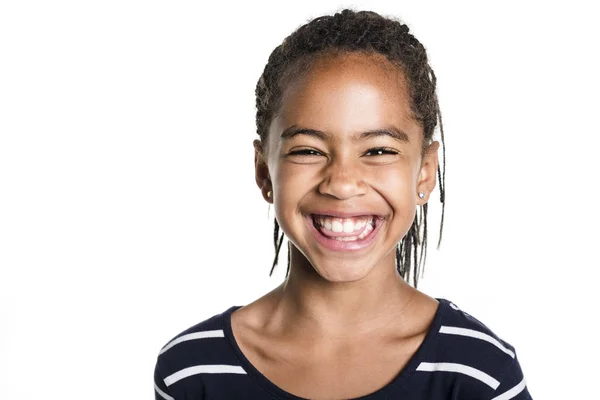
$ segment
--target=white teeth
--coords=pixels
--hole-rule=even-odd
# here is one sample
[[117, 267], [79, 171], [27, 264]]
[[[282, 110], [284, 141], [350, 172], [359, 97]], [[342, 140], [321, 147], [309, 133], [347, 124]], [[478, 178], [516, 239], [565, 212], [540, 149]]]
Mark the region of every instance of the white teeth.
[[342, 223], [337, 221], [333, 221], [332, 224], [332, 231], [338, 233], [343, 231], [343, 227]]
[[374, 230], [374, 228], [372, 224], [368, 224], [365, 229], [358, 237], [358, 239], [362, 239], [367, 236], [370, 232]]
[[335, 240], [342, 241], [354, 241], [358, 239], [358, 237], [354, 236], [350, 236], [352, 237], [344, 237], [334, 238]]
[[355, 231], [361, 230], [368, 224], [373, 224], [373, 217], [351, 218], [346, 218], [346, 219], [330, 217], [320, 216], [315, 216], [314, 219], [315, 223], [321, 227], [322, 229], [332, 231], [336, 233], [351, 233]]
[[340, 241], [352, 241], [361, 240], [365, 237], [371, 232], [372, 232], [374, 228], [371, 224], [368, 224], [364, 231], [359, 235], [357, 236], [340, 237], [334, 238], [333, 239]]
[[375, 222], [374, 217], [369, 217], [371, 218], [364, 217], [360, 220], [352, 219], [351, 218], [345, 219], [335, 218], [331, 217], [315, 216], [314, 219], [315, 224], [323, 231], [328, 231], [336, 233], [350, 233], [362, 230], [361, 234], [356, 236], [334, 237], [329, 237], [332, 239], [345, 242], [352, 241], [362, 240], [374, 230]]
[[343, 224], [343, 229], [344, 233], [351, 233], [355, 230], [354, 223], [351, 221], [345, 221]]

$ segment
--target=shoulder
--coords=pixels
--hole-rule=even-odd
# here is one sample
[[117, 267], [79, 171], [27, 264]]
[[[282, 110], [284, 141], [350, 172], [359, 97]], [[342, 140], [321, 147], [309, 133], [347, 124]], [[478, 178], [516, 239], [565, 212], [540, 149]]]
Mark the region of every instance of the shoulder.
[[[442, 312], [436, 338], [435, 351], [431, 356], [431, 361], [420, 366], [420, 368], [435, 371], [453, 372], [456, 382], [456, 387], [461, 387], [462, 398], [491, 398], [501, 394], [506, 390], [522, 386], [522, 393], [526, 392], [524, 377], [518, 361], [515, 347], [494, 332], [484, 323], [451, 301], [444, 299], [439, 299]], [[515, 397], [515, 399], [524, 399], [530, 397]]]
[[[440, 299], [445, 307], [445, 314], [440, 329], [441, 336], [453, 340], [459, 339], [458, 344], [470, 345], [485, 344], [482, 349], [497, 355], [503, 358], [507, 355], [514, 359], [515, 348], [489, 328], [485, 323], [451, 301], [444, 299]], [[468, 338], [479, 339], [474, 341]]]
[[[190, 376], [208, 372], [210, 368], [226, 365], [236, 365], [236, 359], [227, 340], [224, 331], [224, 315], [233, 311], [239, 306], [233, 306], [228, 309], [212, 316], [192, 326], [177, 334], [162, 347], [157, 356], [155, 371], [155, 386], [167, 394], [176, 389], [179, 381]], [[194, 390], [202, 391], [202, 382], [198, 380], [187, 379], [186, 381], [200, 386]]]
[[172, 371], [182, 366], [205, 361], [215, 361], [212, 359], [217, 358], [221, 361], [228, 348], [225, 338], [223, 317], [238, 306], [232, 306], [229, 309], [214, 315], [192, 326], [177, 334], [160, 349], [158, 356], [158, 360], [162, 367]]

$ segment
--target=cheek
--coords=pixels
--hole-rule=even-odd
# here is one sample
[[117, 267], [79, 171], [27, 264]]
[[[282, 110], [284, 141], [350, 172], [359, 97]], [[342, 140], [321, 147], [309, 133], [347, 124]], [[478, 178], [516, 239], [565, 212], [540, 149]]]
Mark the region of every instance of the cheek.
[[416, 184], [416, 179], [412, 169], [405, 165], [401, 166], [395, 165], [397, 166], [381, 167], [374, 170], [368, 176], [368, 183], [374, 187], [383, 189], [387, 192], [394, 192], [396, 196], [401, 196], [405, 193], [413, 191]]
[[284, 216], [295, 213], [301, 200], [307, 193], [311, 191], [311, 186], [315, 180], [313, 172], [311, 176], [314, 178], [310, 179], [306, 168], [295, 168], [284, 165], [279, 165], [275, 173], [272, 177], [274, 186], [277, 192], [274, 204], [275, 212], [279, 221], [285, 220]]
[[413, 172], [410, 168], [392, 168], [388, 169], [381, 169], [378, 173], [373, 176], [370, 186], [380, 194], [396, 216], [405, 216], [411, 219], [417, 207], [416, 188], [416, 178]]

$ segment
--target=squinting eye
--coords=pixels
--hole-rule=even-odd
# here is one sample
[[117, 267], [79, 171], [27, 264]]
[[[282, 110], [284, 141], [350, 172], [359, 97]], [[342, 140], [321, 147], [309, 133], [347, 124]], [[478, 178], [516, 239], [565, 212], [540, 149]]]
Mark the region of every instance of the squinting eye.
[[320, 155], [321, 153], [315, 150], [311, 149], [303, 149], [295, 151], [289, 153], [288, 155], [304, 155], [313, 156]]
[[398, 154], [398, 152], [392, 149], [386, 148], [374, 148], [369, 150], [364, 154], [367, 155], [370, 153], [376, 153], [373, 155], [394, 155]]

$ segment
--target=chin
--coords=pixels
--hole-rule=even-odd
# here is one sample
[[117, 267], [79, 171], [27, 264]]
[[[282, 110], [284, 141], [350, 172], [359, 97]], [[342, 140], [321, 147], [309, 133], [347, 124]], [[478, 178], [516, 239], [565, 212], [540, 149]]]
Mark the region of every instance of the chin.
[[350, 263], [340, 263], [337, 265], [331, 262], [326, 262], [327, 265], [323, 265], [319, 267], [313, 267], [317, 274], [323, 279], [329, 282], [334, 283], [353, 282], [358, 281], [368, 276], [372, 269], [373, 268], [358, 265], [354, 266]]

